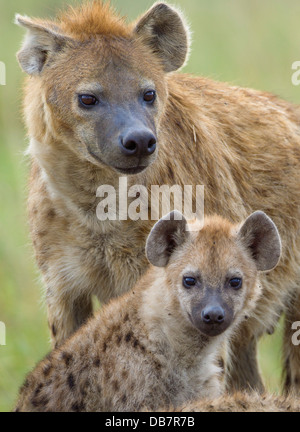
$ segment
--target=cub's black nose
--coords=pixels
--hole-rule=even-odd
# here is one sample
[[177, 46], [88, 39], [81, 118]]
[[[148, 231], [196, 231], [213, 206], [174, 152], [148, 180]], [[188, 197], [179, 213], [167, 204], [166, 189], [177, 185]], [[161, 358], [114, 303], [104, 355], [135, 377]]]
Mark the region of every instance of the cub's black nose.
[[129, 131], [121, 140], [120, 146], [123, 154], [127, 156], [149, 156], [155, 152], [156, 148], [156, 138], [150, 130], [146, 129], [144, 130], [137, 130]]
[[224, 322], [225, 314], [225, 313], [224, 309], [220, 306], [208, 306], [202, 311], [201, 315], [202, 321], [207, 324], [220, 324]]

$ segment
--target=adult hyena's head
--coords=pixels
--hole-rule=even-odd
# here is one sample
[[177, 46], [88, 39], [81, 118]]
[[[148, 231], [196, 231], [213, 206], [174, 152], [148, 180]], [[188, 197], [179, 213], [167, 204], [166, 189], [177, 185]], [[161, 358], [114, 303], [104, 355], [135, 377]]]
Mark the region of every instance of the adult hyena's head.
[[174, 9], [163, 3], [156, 4], [134, 24], [126, 25], [123, 20], [115, 15], [109, 6], [95, 0], [76, 10], [70, 10], [54, 22], [31, 19], [17, 15], [17, 23], [25, 27], [28, 31], [22, 48], [18, 54], [18, 59], [22, 69], [30, 75], [26, 88], [25, 113], [30, 133], [40, 144], [55, 145], [58, 150], [68, 148], [81, 158], [86, 159], [96, 165], [109, 167], [121, 173], [132, 174], [140, 172], [154, 161], [158, 152], [160, 120], [163, 114], [168, 94], [165, 75], [176, 70], [185, 62], [188, 50], [188, 33], [180, 15]]

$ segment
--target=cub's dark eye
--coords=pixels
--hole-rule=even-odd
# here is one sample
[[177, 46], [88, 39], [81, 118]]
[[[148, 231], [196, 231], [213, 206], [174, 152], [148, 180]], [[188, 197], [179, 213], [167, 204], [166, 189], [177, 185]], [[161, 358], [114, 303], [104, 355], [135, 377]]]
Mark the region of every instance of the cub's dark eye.
[[80, 103], [84, 106], [90, 107], [91, 106], [97, 105], [99, 103], [98, 99], [95, 96], [91, 95], [86, 94], [82, 95], [79, 95], [79, 99]]
[[196, 279], [192, 277], [183, 277], [183, 284], [186, 288], [190, 288], [196, 285]]
[[155, 101], [156, 97], [156, 92], [153, 90], [149, 91], [148, 91], [144, 93], [144, 101], [148, 102], [149, 103], [153, 103]]
[[242, 286], [242, 279], [240, 278], [234, 278], [229, 281], [229, 283], [230, 287], [234, 289], [235, 290], [239, 290]]

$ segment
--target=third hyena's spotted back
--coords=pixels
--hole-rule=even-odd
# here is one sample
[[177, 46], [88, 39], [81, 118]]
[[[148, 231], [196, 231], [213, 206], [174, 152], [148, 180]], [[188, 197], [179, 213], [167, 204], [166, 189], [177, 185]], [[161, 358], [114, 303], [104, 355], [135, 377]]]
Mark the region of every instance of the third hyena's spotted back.
[[200, 400], [192, 402], [182, 407], [175, 412], [300, 412], [300, 406], [299, 399], [296, 397], [291, 395], [286, 397], [282, 397], [268, 394], [263, 394], [252, 392], [251, 394], [238, 392], [232, 395], [225, 395], [214, 400]]

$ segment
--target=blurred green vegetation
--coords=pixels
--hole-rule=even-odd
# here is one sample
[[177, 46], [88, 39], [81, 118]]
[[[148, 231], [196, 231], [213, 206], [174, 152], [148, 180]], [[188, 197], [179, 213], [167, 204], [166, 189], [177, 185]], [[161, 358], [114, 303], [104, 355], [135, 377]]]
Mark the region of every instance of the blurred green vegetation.
[[[26, 133], [22, 125], [21, 106], [22, 74], [14, 57], [23, 36], [23, 31], [12, 23], [16, 12], [27, 15], [47, 17], [55, 15], [55, 11], [67, 2], [60, 0], [15, 0], [11, 2], [0, 0], [0, 60], [6, 64], [7, 86], [0, 86], [0, 269], [0, 320], [7, 324], [6, 346], [0, 346], [0, 412], [12, 409], [18, 389], [26, 374], [50, 349], [46, 315], [38, 273], [35, 266], [27, 228], [26, 205], [28, 163], [23, 155], [27, 142]], [[185, 11], [193, 33], [193, 42], [191, 56], [186, 71], [239, 85], [267, 90], [296, 103], [300, 103], [300, 87], [294, 87], [291, 82], [291, 64], [300, 58], [300, 32], [299, 28], [300, 2], [296, 0], [213, 0], [177, 0], [173, 1]], [[268, 389], [278, 392], [280, 387], [280, 332], [280, 328], [273, 337], [266, 336], [260, 344], [259, 360]], [[125, 15], [134, 18], [152, 5], [152, 0], [112, 0], [113, 4]]]

